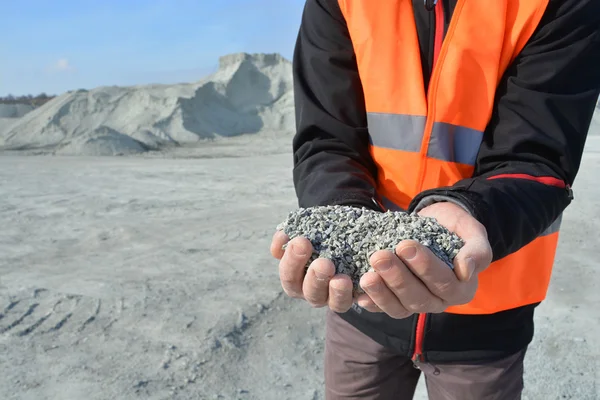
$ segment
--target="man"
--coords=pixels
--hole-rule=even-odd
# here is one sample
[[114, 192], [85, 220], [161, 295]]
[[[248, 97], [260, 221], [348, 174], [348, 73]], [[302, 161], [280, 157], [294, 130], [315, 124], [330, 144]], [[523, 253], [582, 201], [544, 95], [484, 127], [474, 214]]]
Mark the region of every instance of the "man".
[[360, 280], [366, 293], [353, 300], [349, 277], [336, 274], [332, 262], [320, 258], [312, 263], [305, 276], [303, 268], [311, 252], [310, 242], [303, 238], [293, 239], [284, 253], [280, 247], [289, 240], [281, 232], [274, 236], [271, 251], [278, 260], [282, 287], [289, 296], [302, 298], [315, 307], [328, 306], [325, 365], [327, 399], [412, 399], [419, 374], [424, 372], [430, 399], [517, 399], [521, 397], [524, 353], [533, 336], [533, 309], [545, 298], [557, 244], [561, 214], [572, 200], [571, 186], [577, 174], [587, 133], [600, 90], [600, 1], [590, 0], [500, 0], [490, 1], [454, 0], [307, 0], [304, 10], [293, 61], [297, 132], [293, 142], [295, 184], [300, 207], [336, 204], [414, 212], [435, 218], [466, 241], [456, 258], [454, 272], [420, 244], [405, 240], [392, 251], [375, 252], [370, 261], [374, 269]]

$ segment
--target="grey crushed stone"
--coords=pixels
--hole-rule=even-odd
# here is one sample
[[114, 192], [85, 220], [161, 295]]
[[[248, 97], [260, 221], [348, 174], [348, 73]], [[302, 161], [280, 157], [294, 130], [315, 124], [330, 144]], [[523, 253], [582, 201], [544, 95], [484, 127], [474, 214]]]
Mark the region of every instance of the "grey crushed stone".
[[348, 206], [317, 206], [319, 207], [299, 208], [289, 213], [286, 220], [277, 226], [277, 230], [283, 231], [290, 239], [300, 236], [307, 238], [313, 246], [313, 252], [306, 266], [307, 269], [311, 262], [320, 257], [332, 260], [336, 268], [336, 273], [349, 275], [353, 281], [355, 293], [363, 293], [358, 283], [362, 275], [371, 270], [369, 259], [372, 254], [379, 250], [393, 250], [400, 241], [410, 239], [414, 240], [429, 248], [437, 256], [452, 268], [454, 258], [464, 243], [461, 238], [441, 225], [433, 218], [419, 216], [418, 214], [395, 211], [380, 212], [368, 209]]

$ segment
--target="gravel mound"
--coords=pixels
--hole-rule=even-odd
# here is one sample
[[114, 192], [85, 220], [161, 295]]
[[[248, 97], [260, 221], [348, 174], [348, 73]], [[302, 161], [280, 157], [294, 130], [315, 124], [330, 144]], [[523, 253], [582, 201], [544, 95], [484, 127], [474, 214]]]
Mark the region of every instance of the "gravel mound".
[[[252, 136], [258, 144], [267, 141], [272, 132], [278, 137], [291, 137], [294, 131], [294, 106], [291, 62], [278, 54], [249, 53], [236, 53], [221, 57], [216, 72], [196, 82], [165, 85], [157, 84], [122, 87], [107, 86], [86, 90], [82, 89], [62, 94], [10, 124], [0, 123], [0, 150], [27, 150], [62, 155], [119, 155], [224, 141], [237, 136]], [[0, 117], [16, 114], [16, 109], [5, 107], [0, 109]]]
[[142, 153], [148, 150], [148, 146], [140, 141], [136, 140], [129, 136], [121, 134], [107, 127], [100, 127], [89, 134], [78, 136], [74, 138], [63, 147], [56, 150], [55, 155], [62, 155], [89, 156], [106, 156], [129, 155]]

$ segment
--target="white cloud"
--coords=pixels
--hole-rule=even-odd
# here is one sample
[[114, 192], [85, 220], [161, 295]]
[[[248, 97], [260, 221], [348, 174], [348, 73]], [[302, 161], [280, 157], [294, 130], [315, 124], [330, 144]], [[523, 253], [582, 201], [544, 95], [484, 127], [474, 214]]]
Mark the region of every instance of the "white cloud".
[[50, 72], [65, 72], [74, 71], [75, 69], [70, 63], [68, 59], [64, 58], [61, 58], [54, 63], [49, 68]]
[[59, 59], [56, 64], [56, 68], [59, 70], [69, 70], [71, 67], [68, 60], [66, 59]]

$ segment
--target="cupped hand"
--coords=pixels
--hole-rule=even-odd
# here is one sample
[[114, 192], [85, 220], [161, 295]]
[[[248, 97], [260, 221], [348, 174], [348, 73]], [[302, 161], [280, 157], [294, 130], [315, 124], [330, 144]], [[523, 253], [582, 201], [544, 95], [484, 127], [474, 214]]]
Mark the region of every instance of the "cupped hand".
[[[277, 231], [273, 237], [270, 249], [272, 256], [280, 260], [279, 265], [279, 274], [282, 288], [289, 297], [304, 299], [311, 305], [316, 308], [327, 306], [333, 311], [342, 313], [348, 311], [353, 303], [353, 287], [350, 277], [344, 274], [335, 274], [335, 266], [330, 260], [319, 258], [312, 262], [307, 271], [305, 267], [313, 251], [310, 241], [303, 237], [298, 237], [291, 240], [282, 231]], [[281, 248], [288, 243], [285, 251]]]
[[485, 227], [460, 206], [449, 202], [439, 202], [420, 210], [419, 215], [434, 218], [442, 225], [462, 238], [465, 244], [454, 259], [454, 271], [449, 267], [426, 247], [413, 240], [406, 240], [399, 243], [393, 251], [378, 251], [371, 256], [370, 262], [375, 271], [366, 273], [361, 279], [360, 284], [366, 293], [357, 298], [358, 305], [372, 312], [384, 312], [394, 318], [405, 318], [415, 313], [440, 313], [450, 306], [468, 303], [474, 297], [478, 284], [478, 274], [487, 268], [492, 260], [492, 252]]

